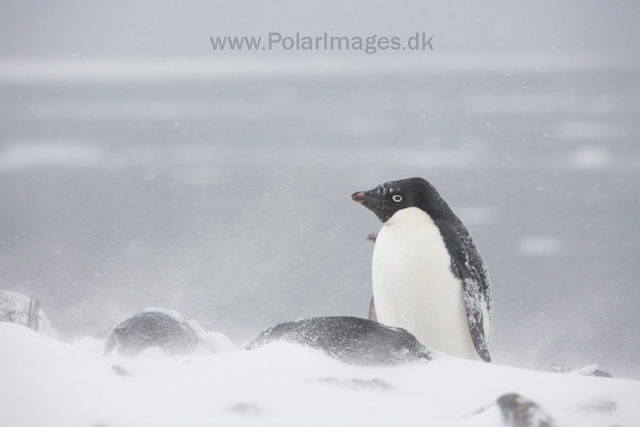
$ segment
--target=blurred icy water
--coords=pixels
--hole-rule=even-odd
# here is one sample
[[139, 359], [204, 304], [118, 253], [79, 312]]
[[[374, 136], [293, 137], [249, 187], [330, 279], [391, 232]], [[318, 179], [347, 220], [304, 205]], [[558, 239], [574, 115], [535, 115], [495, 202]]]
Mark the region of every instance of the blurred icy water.
[[327, 315], [366, 316], [370, 293], [370, 258], [373, 245], [364, 238], [381, 227], [375, 216], [350, 200], [350, 194], [388, 180], [420, 175], [430, 180], [467, 225], [490, 268], [496, 301], [495, 332], [492, 351], [495, 362], [546, 369], [551, 362], [569, 366], [597, 362], [614, 375], [640, 377], [640, 302], [638, 248], [640, 233], [640, 73], [636, 67], [560, 69], [519, 69], [514, 72], [482, 70], [386, 73], [252, 74], [211, 78], [0, 80], [0, 163], [1, 287], [39, 297], [54, 326], [65, 336], [105, 336], [111, 325], [149, 306], [161, 306], [198, 320], [205, 328], [224, 332], [237, 343], [255, 337], [264, 327], [293, 318]]

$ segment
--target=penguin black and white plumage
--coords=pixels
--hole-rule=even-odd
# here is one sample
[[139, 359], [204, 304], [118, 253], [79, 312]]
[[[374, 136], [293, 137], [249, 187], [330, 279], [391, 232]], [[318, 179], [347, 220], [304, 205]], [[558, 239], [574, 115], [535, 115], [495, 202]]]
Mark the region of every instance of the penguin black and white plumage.
[[374, 212], [384, 224], [375, 241], [372, 268], [373, 297], [369, 316], [386, 325], [403, 328], [413, 334], [424, 344], [450, 355], [475, 360], [490, 361], [488, 342], [492, 333], [492, 313], [493, 309], [490, 280], [486, 266], [467, 229], [429, 182], [420, 177], [383, 183], [372, 190], [353, 193], [352, 199]]

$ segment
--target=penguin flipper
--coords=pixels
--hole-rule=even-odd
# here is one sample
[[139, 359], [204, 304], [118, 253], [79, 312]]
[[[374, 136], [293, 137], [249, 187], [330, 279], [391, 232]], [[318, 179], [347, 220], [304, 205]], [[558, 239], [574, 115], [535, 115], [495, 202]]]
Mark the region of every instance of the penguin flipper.
[[377, 322], [377, 317], [374, 300], [373, 295], [372, 297], [369, 309], [369, 320], [371, 320]]
[[109, 334], [105, 343], [105, 349], [103, 353], [103, 356], [107, 356], [113, 351], [116, 346], [116, 343], [115, 334], [112, 330]]
[[467, 254], [464, 250], [461, 250], [461, 256], [452, 258], [452, 271], [456, 277], [458, 277], [462, 283], [464, 300], [466, 308], [468, 324], [474, 346], [479, 356], [486, 362], [490, 362], [491, 359], [488, 348], [487, 336], [485, 334], [485, 325], [483, 308], [487, 306], [487, 301], [484, 300], [484, 293], [483, 278], [473, 266], [469, 262]]

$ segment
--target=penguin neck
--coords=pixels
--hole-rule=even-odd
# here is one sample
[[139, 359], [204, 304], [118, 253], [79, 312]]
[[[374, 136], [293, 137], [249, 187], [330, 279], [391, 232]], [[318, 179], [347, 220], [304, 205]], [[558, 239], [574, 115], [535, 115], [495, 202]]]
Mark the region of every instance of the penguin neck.
[[429, 214], [417, 207], [410, 207], [398, 211], [385, 223], [379, 233], [378, 237], [381, 241], [377, 240], [374, 249], [382, 249], [381, 246], [389, 247], [395, 247], [394, 251], [398, 252], [413, 251], [421, 251], [414, 244], [421, 246], [419, 242], [432, 241], [437, 245], [442, 239], [440, 231]]
[[385, 222], [383, 227], [402, 228], [410, 228], [433, 224], [433, 220], [429, 214], [417, 207], [410, 207], [408, 208], [402, 209], [396, 212]]

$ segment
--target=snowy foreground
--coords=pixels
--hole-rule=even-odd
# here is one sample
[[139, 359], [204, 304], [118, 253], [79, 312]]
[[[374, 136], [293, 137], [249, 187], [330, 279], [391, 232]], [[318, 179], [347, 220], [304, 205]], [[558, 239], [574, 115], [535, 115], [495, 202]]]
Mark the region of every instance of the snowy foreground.
[[640, 426], [640, 381], [540, 372], [464, 360], [438, 354], [433, 361], [397, 367], [363, 367], [347, 365], [330, 358], [319, 351], [290, 344], [275, 343], [253, 351], [229, 351], [225, 353], [170, 357], [147, 353], [133, 358], [122, 358], [115, 353], [102, 357], [102, 343], [86, 340], [70, 345], [39, 334], [23, 326], [0, 321], [0, 425], [10, 427], [62, 426], [66, 427], [173, 426], [454, 426], [503, 426], [502, 414], [495, 400], [507, 393], [514, 392], [537, 403], [552, 419], [555, 426], [612, 426], [629, 427]]

